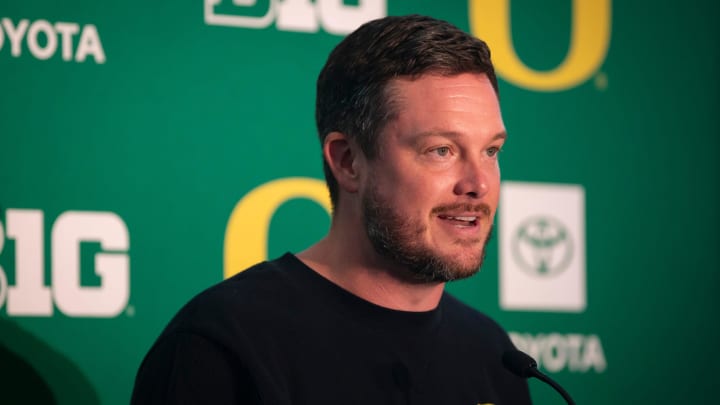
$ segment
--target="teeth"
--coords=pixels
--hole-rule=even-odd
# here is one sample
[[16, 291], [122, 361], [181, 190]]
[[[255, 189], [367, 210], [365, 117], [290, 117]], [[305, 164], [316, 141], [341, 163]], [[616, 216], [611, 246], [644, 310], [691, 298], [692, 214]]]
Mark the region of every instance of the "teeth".
[[459, 216], [455, 217], [451, 216], [446, 217], [449, 219], [451, 219], [470, 222], [473, 221], [474, 221], [478, 218], [475, 216]]

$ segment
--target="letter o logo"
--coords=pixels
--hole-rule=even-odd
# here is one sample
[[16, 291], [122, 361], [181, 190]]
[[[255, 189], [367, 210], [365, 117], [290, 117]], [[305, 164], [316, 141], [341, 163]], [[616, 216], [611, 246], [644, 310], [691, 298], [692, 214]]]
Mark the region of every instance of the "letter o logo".
[[331, 210], [331, 204], [325, 182], [316, 179], [306, 178], [285, 178], [269, 182], [254, 189], [237, 203], [232, 212], [226, 228], [224, 244], [224, 277], [228, 278], [257, 263], [267, 259], [267, 247], [270, 221], [278, 208], [284, 203], [292, 199], [305, 198], [318, 203], [330, 214]]
[[577, 86], [591, 77], [599, 68], [605, 59], [609, 45], [611, 28], [611, 0], [572, 0], [572, 24], [569, 50], [564, 61], [553, 70], [544, 72], [535, 71], [524, 65], [515, 52], [511, 36], [510, 0], [469, 0], [469, 14], [472, 33], [487, 42], [491, 49], [493, 61], [498, 75], [509, 82], [521, 87], [537, 91], [561, 91]]

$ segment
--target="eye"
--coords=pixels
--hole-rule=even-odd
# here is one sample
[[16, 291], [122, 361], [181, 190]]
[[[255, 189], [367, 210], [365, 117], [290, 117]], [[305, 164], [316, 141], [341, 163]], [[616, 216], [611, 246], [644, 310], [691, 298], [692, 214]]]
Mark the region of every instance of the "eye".
[[487, 155], [491, 157], [495, 157], [501, 150], [501, 148], [499, 147], [489, 147], [487, 151]]
[[441, 157], [445, 157], [449, 155], [451, 151], [450, 147], [446, 146], [443, 146], [435, 148], [430, 151]]

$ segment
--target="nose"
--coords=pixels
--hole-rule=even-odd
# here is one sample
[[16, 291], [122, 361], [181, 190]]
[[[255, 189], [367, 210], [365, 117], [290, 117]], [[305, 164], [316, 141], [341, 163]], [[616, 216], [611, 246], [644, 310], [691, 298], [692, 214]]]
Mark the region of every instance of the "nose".
[[493, 170], [489, 168], [487, 162], [484, 166], [482, 162], [466, 160], [463, 164], [453, 191], [457, 196], [467, 196], [473, 199], [483, 198], [488, 193], [490, 182], [490, 176], [495, 175]]

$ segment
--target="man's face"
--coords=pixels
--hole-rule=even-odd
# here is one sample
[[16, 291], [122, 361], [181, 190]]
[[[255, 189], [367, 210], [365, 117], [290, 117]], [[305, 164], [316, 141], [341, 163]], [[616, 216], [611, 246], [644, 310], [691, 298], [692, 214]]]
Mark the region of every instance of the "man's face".
[[379, 152], [376, 158], [368, 161], [368, 178], [361, 188], [364, 219], [368, 236], [378, 254], [411, 272], [416, 279], [423, 281], [447, 281], [467, 277], [477, 272], [481, 265], [498, 203], [500, 176], [497, 154], [505, 141], [505, 131], [496, 94], [487, 76], [476, 74], [463, 74], [449, 77], [425, 75], [415, 80], [397, 79], [390, 84], [397, 107], [397, 119], [388, 124], [379, 139]]

